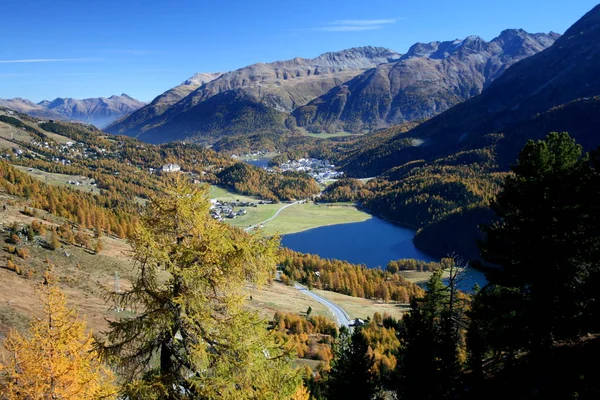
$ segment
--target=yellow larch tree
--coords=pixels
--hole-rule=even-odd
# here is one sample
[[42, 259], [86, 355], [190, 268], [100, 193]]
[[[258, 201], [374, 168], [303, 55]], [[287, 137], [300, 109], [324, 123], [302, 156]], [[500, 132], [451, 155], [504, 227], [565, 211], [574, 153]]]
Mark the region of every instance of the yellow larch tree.
[[75, 400], [102, 399], [115, 398], [115, 389], [112, 384], [113, 378], [111, 371], [99, 362], [92, 347], [92, 337], [86, 330], [85, 321], [79, 317], [75, 311], [67, 308], [65, 296], [56, 285], [48, 272], [45, 281], [37, 290], [44, 305], [44, 312], [42, 318], [34, 318], [30, 324], [28, 335], [23, 335], [15, 330], [11, 331], [3, 344], [8, 355], [0, 367], [0, 400], [64, 399]]

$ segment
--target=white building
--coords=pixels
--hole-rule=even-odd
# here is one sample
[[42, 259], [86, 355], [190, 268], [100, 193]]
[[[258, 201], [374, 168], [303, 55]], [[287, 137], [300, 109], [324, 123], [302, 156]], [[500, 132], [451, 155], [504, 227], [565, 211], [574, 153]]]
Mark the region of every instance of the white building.
[[177, 164], [165, 164], [167, 165], [163, 165], [161, 171], [164, 173], [172, 172], [176, 172], [181, 171], [181, 167]]

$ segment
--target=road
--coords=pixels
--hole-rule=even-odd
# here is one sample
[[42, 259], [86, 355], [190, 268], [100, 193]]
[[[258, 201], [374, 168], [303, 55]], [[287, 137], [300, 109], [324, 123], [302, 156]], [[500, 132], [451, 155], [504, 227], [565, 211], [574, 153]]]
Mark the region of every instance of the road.
[[309, 290], [305, 287], [295, 282], [294, 287], [301, 291], [305, 294], [311, 297], [320, 303], [328, 307], [338, 321], [338, 325], [343, 325], [349, 328], [350, 322], [348, 316], [344, 310], [340, 307], [334, 303], [321, 297]]
[[[334, 303], [312, 292], [305, 287], [295, 282], [294, 287], [298, 290], [303, 292], [314, 299], [318, 302], [328, 307], [336, 319], [339, 325], [343, 325], [349, 327], [350, 323], [350, 319], [344, 310], [340, 307]], [[253, 225], [245, 229], [245, 231], [249, 231], [260, 225], [264, 224], [274, 219], [286, 208], [301, 203], [306, 200], [301, 200], [285, 205], [277, 210], [275, 214], [271, 217], [259, 223]]]
[[260, 225], [262, 225], [276, 218], [280, 213], [280, 212], [289, 207], [300, 203], [305, 200], [300, 200], [302, 201], [296, 201], [292, 203], [284, 205], [279, 209], [276, 212], [273, 216], [259, 223], [252, 225], [247, 228], [245, 228], [245, 231], [249, 231]]

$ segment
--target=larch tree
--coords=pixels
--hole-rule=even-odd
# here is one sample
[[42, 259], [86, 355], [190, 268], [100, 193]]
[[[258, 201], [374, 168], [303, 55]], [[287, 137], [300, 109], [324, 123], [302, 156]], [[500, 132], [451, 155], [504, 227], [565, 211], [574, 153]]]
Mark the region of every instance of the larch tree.
[[8, 355], [5, 361], [0, 367], [0, 400], [54, 399], [86, 400], [115, 398], [117, 388], [112, 385], [113, 376], [110, 370], [98, 361], [97, 353], [93, 350], [91, 334], [86, 333], [86, 324], [75, 312], [67, 307], [65, 297], [55, 284], [51, 275], [46, 274], [46, 285], [40, 285], [38, 292], [44, 305], [43, 318], [33, 318], [27, 335], [23, 335], [16, 331], [11, 331], [4, 342], [4, 346]]
[[137, 230], [130, 240], [138, 271], [130, 290], [112, 295], [119, 308], [132, 311], [133, 315], [110, 322], [105, 339], [99, 342], [99, 351], [116, 365], [128, 383], [123, 387], [123, 394], [132, 398], [157, 399], [220, 399], [289, 398], [301, 383], [299, 373], [291, 368], [288, 357], [268, 331], [265, 322], [257, 313], [246, 308], [243, 303], [248, 282], [259, 285], [266, 283], [276, 265], [279, 242], [277, 238], [268, 239], [260, 235], [250, 235], [210, 218], [206, 186], [196, 186], [180, 178], [168, 188], [164, 196], [155, 198], [150, 202]]

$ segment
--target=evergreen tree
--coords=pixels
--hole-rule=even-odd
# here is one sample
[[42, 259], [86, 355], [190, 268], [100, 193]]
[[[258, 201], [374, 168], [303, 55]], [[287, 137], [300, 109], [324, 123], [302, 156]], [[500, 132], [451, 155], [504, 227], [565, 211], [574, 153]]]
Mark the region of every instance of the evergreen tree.
[[252, 236], [213, 220], [208, 214], [207, 188], [194, 186], [180, 179], [161, 197], [152, 200], [131, 242], [139, 271], [129, 291], [111, 296], [118, 302], [118, 307], [134, 311], [135, 315], [110, 322], [110, 329], [105, 340], [100, 342], [99, 350], [122, 371], [128, 383], [123, 393], [131, 398], [158, 399], [212, 399], [289, 398], [300, 384], [298, 372], [292, 370], [285, 355], [274, 341], [260, 317], [243, 306], [247, 281], [257, 284], [265, 283], [275, 267], [278, 238], [268, 239], [258, 235]]
[[448, 263], [449, 278], [447, 287], [442, 280], [443, 269], [435, 271], [429, 279], [424, 297], [412, 299], [410, 312], [404, 316], [404, 330], [401, 335], [405, 346], [399, 351], [397, 373], [399, 377], [397, 390], [401, 399], [436, 399], [448, 396], [455, 384], [460, 372], [459, 350], [463, 345], [463, 331], [466, 324], [464, 316], [465, 301], [456, 288], [459, 281], [458, 269], [452, 261]]
[[375, 376], [372, 370], [374, 363], [374, 358], [368, 354], [368, 343], [360, 328], [356, 328], [352, 334], [346, 329], [341, 330], [334, 349], [334, 358], [328, 382], [328, 399], [334, 400], [339, 399], [362, 399], [367, 400], [372, 398], [375, 394], [377, 390], [377, 384]]
[[497, 302], [492, 294], [513, 296], [519, 294], [520, 301], [513, 301], [520, 309], [513, 309], [511, 325], [515, 331], [525, 336], [523, 341], [511, 340], [515, 344], [522, 343], [525, 347], [543, 352], [556, 340], [577, 337], [586, 330], [594, 319], [586, 310], [593, 294], [584, 290], [585, 284], [598, 274], [598, 251], [600, 244], [598, 217], [598, 176], [596, 165], [566, 133], [551, 133], [545, 140], [528, 142], [520, 154], [511, 176], [507, 177], [492, 207], [501, 220], [483, 229], [488, 237], [480, 245], [482, 256], [488, 261], [503, 268], [489, 277], [492, 282], [506, 289], [488, 289], [485, 300]]

